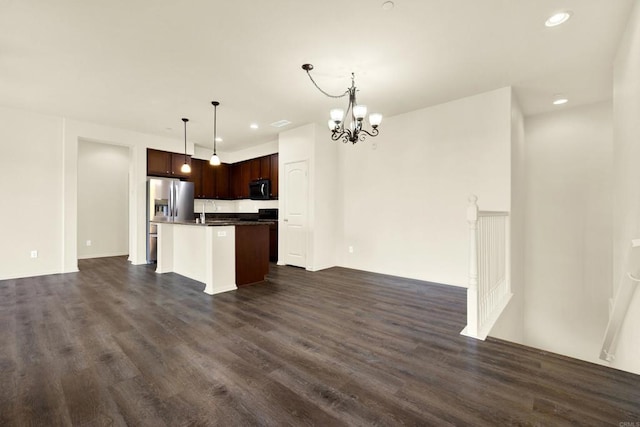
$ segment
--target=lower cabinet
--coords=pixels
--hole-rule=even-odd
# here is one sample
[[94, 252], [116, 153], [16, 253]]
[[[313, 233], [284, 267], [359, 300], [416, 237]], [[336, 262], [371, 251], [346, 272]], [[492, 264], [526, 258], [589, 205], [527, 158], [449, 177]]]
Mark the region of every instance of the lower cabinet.
[[238, 287], [264, 281], [269, 271], [269, 225], [248, 225], [235, 227], [235, 258], [236, 284]]
[[269, 226], [269, 260], [272, 262], [277, 262], [278, 258], [278, 224], [279, 223], [275, 222]]

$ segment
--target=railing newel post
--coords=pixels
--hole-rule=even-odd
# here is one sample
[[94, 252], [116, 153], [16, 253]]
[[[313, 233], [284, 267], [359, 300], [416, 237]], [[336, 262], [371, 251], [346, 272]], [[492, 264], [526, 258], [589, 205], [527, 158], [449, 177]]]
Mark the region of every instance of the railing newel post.
[[477, 200], [477, 196], [471, 194], [468, 199], [469, 204], [467, 208], [467, 221], [469, 225], [470, 251], [469, 249], [469, 285], [467, 295], [467, 331], [470, 336], [477, 336], [478, 332], [478, 261], [477, 234], [478, 209]]

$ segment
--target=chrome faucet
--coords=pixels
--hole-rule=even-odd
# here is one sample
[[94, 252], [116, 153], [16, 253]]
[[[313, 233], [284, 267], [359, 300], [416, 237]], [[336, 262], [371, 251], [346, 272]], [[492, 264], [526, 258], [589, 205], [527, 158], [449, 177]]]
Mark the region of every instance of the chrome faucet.
[[213, 208], [214, 213], [216, 210], [216, 206], [214, 201], [209, 199], [205, 199], [202, 203], [202, 212], [200, 215], [200, 221], [203, 225], [206, 221], [206, 215], [205, 211], [206, 205], [207, 202], [211, 202], [213, 207]]

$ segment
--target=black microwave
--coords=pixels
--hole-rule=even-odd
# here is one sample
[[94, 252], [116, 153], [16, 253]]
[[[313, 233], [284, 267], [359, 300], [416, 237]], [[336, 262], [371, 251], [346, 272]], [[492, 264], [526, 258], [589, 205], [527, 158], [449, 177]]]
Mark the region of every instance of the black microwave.
[[253, 200], [266, 200], [270, 199], [270, 179], [260, 179], [258, 180], [254, 180], [249, 183], [249, 198]]

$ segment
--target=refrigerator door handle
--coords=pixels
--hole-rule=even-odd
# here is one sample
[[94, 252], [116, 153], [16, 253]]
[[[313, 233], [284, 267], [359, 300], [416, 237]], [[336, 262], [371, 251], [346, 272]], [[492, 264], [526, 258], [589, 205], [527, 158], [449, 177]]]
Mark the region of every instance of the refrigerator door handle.
[[178, 220], [179, 211], [179, 201], [180, 193], [179, 195], [180, 190], [178, 184], [174, 182], [172, 186], [174, 192], [174, 196], [172, 200], [173, 202], [174, 208], [173, 219], [174, 221]]
[[172, 182], [169, 185], [169, 198], [168, 202], [169, 206], [169, 218], [172, 222], [175, 218], [175, 187]]

